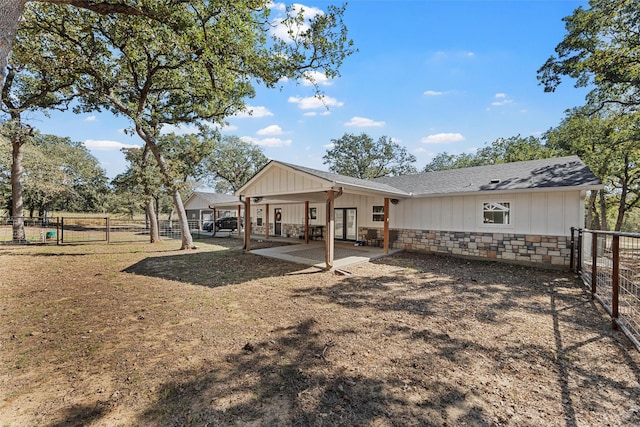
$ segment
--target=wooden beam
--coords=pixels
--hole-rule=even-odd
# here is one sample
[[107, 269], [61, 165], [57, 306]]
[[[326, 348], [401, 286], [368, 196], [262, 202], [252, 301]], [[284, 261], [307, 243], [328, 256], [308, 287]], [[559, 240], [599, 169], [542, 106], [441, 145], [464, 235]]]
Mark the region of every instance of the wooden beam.
[[389, 254], [389, 198], [385, 196], [384, 201], [384, 218], [383, 241], [383, 249], [385, 254]]
[[325, 258], [327, 270], [331, 270], [333, 267], [335, 251], [334, 240], [335, 242], [335, 215], [334, 211], [335, 199], [343, 194], [342, 187], [338, 190], [334, 190], [332, 189], [327, 191], [326, 212], [326, 251]]
[[265, 206], [265, 240], [268, 240], [269, 238], [269, 208], [270, 210], [268, 202]]
[[334, 213], [334, 194], [333, 190], [327, 190], [326, 213], [326, 241], [325, 243], [326, 249], [325, 255], [326, 269], [330, 271], [333, 267], [334, 257], [334, 249], [335, 228], [334, 224], [335, 220]]
[[305, 206], [304, 227], [304, 235], [305, 243], [308, 244], [309, 242], [309, 201], [305, 201]]
[[245, 210], [244, 215], [244, 225], [245, 229], [244, 234], [244, 250], [249, 253], [250, 250], [250, 234], [251, 230], [250, 215], [250, 202], [251, 198], [246, 196], [244, 206]]

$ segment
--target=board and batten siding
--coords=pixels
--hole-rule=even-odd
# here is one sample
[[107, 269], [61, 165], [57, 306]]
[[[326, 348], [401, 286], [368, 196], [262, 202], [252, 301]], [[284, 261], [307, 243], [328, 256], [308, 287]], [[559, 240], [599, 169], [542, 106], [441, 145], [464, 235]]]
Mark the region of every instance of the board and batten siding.
[[[504, 233], [568, 236], [572, 227], [579, 227], [583, 224], [584, 200], [580, 191], [561, 192], [553, 191], [550, 192], [538, 192], [489, 195], [446, 196], [408, 199], [401, 200], [397, 205], [390, 205], [390, 227], [401, 229]], [[485, 225], [482, 220], [482, 207], [484, 202], [510, 202], [510, 211], [511, 225]], [[359, 225], [375, 227], [376, 223], [367, 224], [359, 221]]]
[[261, 178], [248, 187], [244, 189], [243, 194], [248, 197], [259, 196], [267, 196], [279, 194], [293, 194], [301, 192], [321, 191], [327, 186], [326, 182], [318, 179], [314, 179], [298, 172], [281, 167], [273, 167], [265, 172]]

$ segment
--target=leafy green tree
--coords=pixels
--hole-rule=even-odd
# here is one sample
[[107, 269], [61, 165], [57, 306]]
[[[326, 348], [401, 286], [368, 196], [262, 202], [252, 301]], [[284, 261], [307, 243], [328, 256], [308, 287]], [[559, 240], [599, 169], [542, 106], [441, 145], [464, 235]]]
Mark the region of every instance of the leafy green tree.
[[498, 138], [490, 144], [486, 145], [475, 153], [465, 153], [458, 155], [452, 155], [445, 152], [437, 155], [430, 163], [425, 166], [424, 172], [497, 164], [531, 160], [553, 157], [555, 152], [544, 144], [539, 138], [533, 136], [525, 137], [517, 136], [505, 138]]
[[159, 200], [166, 191], [162, 183], [162, 177], [155, 161], [151, 155], [149, 148], [146, 146], [142, 148], [130, 148], [122, 150], [129, 165], [126, 172], [117, 176], [112, 182], [116, 194], [122, 196], [128, 196], [128, 201], [121, 206], [126, 207], [132, 217], [135, 210], [135, 205], [139, 204], [145, 211], [149, 226], [150, 243], [160, 242], [159, 225]]
[[640, 9], [636, 0], [589, 0], [589, 9], [577, 8], [572, 15], [564, 18], [566, 34], [555, 50], [556, 54], [548, 59], [538, 71], [538, 79], [547, 91], [554, 91], [561, 82], [563, 77], [576, 78], [575, 87], [594, 87], [588, 97], [589, 103], [600, 106], [611, 105], [627, 108], [637, 108], [640, 103], [640, 44], [638, 40], [638, 27], [640, 23]]
[[[81, 142], [73, 141], [69, 138], [63, 138], [51, 135], [45, 135], [37, 133], [34, 137], [33, 143], [52, 164], [56, 168], [63, 174], [63, 181], [57, 184], [63, 191], [62, 195], [56, 202], [56, 209], [61, 207], [76, 212], [104, 212], [104, 204], [106, 196], [109, 192], [108, 181], [104, 170], [100, 165], [98, 161]], [[41, 214], [46, 207], [41, 204], [38, 208]]]
[[[31, 0], [35, 1], [69, 5], [76, 7], [83, 8], [101, 14], [124, 14], [145, 16], [151, 19], [162, 20], [167, 19], [166, 14], [162, 12], [168, 5], [172, 4], [173, 0], [157, 0], [145, 4], [141, 2], [126, 0], [111, 0], [107, 1], [95, 0]], [[0, 87], [4, 84], [6, 65], [7, 67], [7, 59], [13, 46], [18, 26], [22, 19], [26, 5], [30, 0], [3, 0], [2, 8], [0, 8]], [[1, 97], [5, 97], [4, 92]]]
[[274, 88], [282, 78], [296, 79], [303, 78], [309, 70], [322, 70], [328, 77], [335, 77], [342, 62], [352, 51], [342, 19], [344, 8], [329, 6], [327, 12], [306, 20], [304, 10], [291, 9], [281, 24], [288, 28], [292, 41], [270, 37], [269, 1], [231, 2], [224, 0], [192, 0], [187, 8], [180, 2], [166, 9], [171, 26], [137, 16], [99, 16], [76, 9], [42, 5], [35, 9], [34, 18], [24, 26], [56, 35], [58, 44], [66, 48], [67, 54], [58, 59], [76, 67], [81, 64], [83, 78], [76, 88], [82, 96], [82, 111], [105, 108], [132, 121], [134, 131], [145, 143], [153, 154], [163, 177], [163, 184], [172, 195], [182, 231], [182, 249], [191, 248], [193, 243], [178, 186], [159, 146], [158, 139], [163, 125], [198, 122], [205, 120], [223, 122], [224, 118], [244, 109], [246, 98], [254, 95], [253, 83], [258, 82]]
[[248, 180], [264, 166], [269, 162], [260, 147], [245, 141], [236, 136], [225, 136], [216, 144], [214, 150], [205, 162], [205, 167], [208, 173], [210, 183], [214, 185], [217, 192], [222, 193], [233, 193], [243, 186]]
[[[599, 192], [599, 215], [596, 217], [596, 193], [591, 194], [587, 219], [588, 226], [605, 230], [609, 229], [607, 222], [609, 208], [615, 209], [614, 217], [615, 221], [614, 230], [621, 230], [626, 212], [638, 206], [640, 202], [640, 166], [637, 161], [640, 156], [640, 130], [637, 125], [640, 113], [621, 113], [607, 108], [594, 112], [587, 107], [580, 107], [569, 112], [559, 126], [547, 132], [545, 136], [547, 145], [562, 154], [577, 154], [605, 184], [605, 188]], [[599, 221], [592, 219], [599, 217]]]
[[467, 153], [456, 155], [445, 152], [437, 154], [424, 168], [422, 172], [430, 172], [476, 166], [480, 165], [479, 159], [477, 159], [473, 154]]
[[403, 147], [386, 136], [382, 136], [375, 142], [372, 137], [364, 133], [357, 135], [345, 133], [341, 138], [331, 140], [333, 146], [323, 157], [323, 163], [328, 165], [331, 172], [363, 179], [370, 179], [387, 176], [393, 176], [416, 173], [414, 165], [416, 158]]
[[[27, 111], [57, 109], [64, 110], [73, 97], [71, 89], [75, 76], [67, 67], [63, 68], [44, 53], [43, 47], [51, 40], [44, 34], [42, 40], [35, 41], [32, 33], [22, 31], [9, 59], [6, 77], [1, 88], [2, 96], [0, 109], [8, 118], [1, 130], [2, 134], [10, 140], [12, 145], [11, 182], [11, 215], [15, 217], [13, 224], [13, 239], [17, 241], [24, 240], [23, 205], [22, 183], [24, 148], [35, 130], [23, 123], [22, 117]], [[46, 51], [55, 55], [65, 55], [57, 46], [52, 46]]]

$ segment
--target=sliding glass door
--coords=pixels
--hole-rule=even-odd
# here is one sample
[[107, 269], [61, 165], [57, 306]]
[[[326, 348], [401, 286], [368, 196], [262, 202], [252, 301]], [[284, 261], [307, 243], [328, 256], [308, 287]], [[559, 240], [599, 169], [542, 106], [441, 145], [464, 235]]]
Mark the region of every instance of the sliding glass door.
[[350, 240], [354, 241], [357, 240], [357, 212], [356, 208], [334, 208], [335, 218], [335, 238], [339, 240]]

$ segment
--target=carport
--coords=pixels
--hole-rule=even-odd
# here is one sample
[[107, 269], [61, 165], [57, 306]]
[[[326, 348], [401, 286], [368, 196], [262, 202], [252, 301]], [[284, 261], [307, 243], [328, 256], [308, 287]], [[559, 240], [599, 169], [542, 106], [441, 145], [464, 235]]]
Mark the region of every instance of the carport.
[[[410, 197], [411, 195], [385, 184], [331, 173], [275, 161], [271, 161], [258, 172], [241, 188], [235, 193], [244, 207], [244, 250], [251, 251], [251, 226], [245, 226], [251, 224], [251, 205], [256, 204], [266, 207], [266, 224], [270, 224], [269, 211], [269, 204], [304, 204], [304, 243], [309, 244], [310, 238], [309, 204], [313, 203], [325, 205], [324, 240], [324, 267], [330, 270], [334, 268], [335, 248], [335, 201], [346, 194], [384, 197], [383, 241], [382, 250], [384, 254], [389, 254], [389, 202]], [[269, 239], [269, 227], [266, 227], [265, 239]]]

